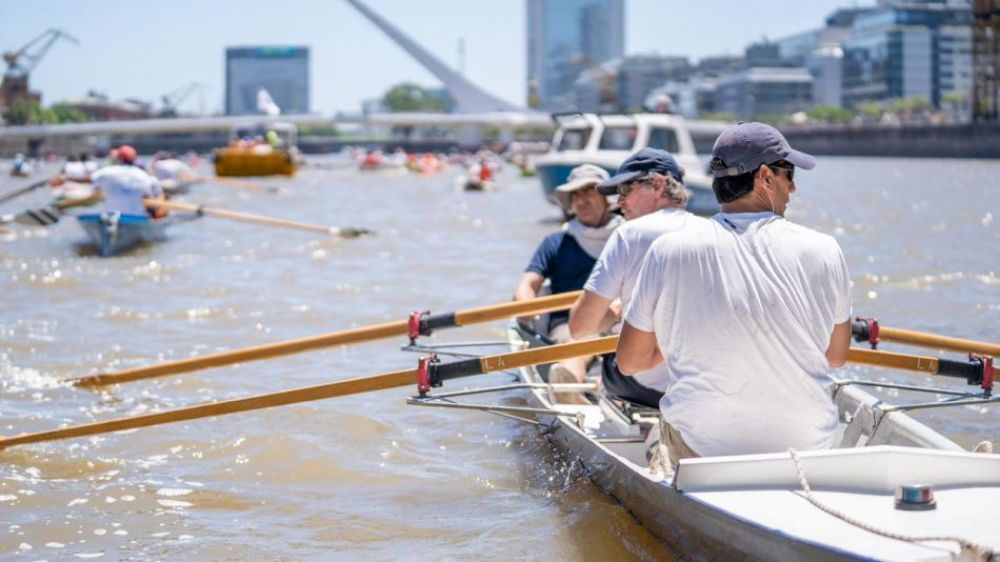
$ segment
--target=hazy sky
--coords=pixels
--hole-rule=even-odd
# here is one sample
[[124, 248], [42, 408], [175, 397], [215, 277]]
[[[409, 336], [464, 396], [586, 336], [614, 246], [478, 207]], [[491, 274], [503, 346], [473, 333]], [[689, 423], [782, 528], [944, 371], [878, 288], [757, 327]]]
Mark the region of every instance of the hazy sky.
[[[56, 43], [31, 76], [31, 88], [42, 91], [44, 104], [98, 89], [115, 98], [133, 97], [158, 102], [161, 96], [195, 80], [206, 85], [204, 100], [207, 112], [221, 109], [224, 90], [224, 50], [226, 46], [269, 44], [308, 45], [311, 49], [311, 104], [313, 112], [357, 111], [363, 99], [378, 97], [394, 84], [406, 80], [432, 86], [438, 81], [343, 0], [0, 0], [0, 50], [15, 50], [49, 27], [61, 28], [80, 40], [80, 44]], [[626, 0], [626, 52], [686, 55], [695, 59], [714, 54], [740, 54], [747, 43], [766, 37], [777, 38], [821, 26], [825, 17], [839, 6], [859, 4], [850, 0], [811, 0], [800, 2], [773, 0]], [[525, 0], [367, 0], [368, 5], [453, 67], [457, 68], [459, 39], [464, 37], [466, 77], [512, 103], [525, 103]], [[201, 99], [195, 94], [182, 105], [182, 109], [198, 111]]]

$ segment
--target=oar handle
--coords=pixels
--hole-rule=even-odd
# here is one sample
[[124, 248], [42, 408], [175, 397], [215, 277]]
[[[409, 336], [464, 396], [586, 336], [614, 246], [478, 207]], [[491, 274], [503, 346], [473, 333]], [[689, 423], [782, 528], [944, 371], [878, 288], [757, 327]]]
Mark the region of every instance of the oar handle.
[[856, 341], [861, 342], [868, 342], [874, 346], [882, 340], [937, 349], [947, 350], [967, 353], [971, 352], [1000, 358], [1000, 344], [957, 338], [903, 329], [881, 326], [875, 318], [857, 318], [852, 323], [852, 332]]

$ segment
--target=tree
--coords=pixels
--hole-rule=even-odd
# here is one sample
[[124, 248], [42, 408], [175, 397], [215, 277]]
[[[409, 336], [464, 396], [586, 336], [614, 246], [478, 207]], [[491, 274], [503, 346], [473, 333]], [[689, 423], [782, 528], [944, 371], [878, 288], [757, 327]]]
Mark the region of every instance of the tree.
[[393, 112], [443, 112], [445, 108], [445, 101], [442, 97], [433, 95], [429, 90], [418, 85], [410, 83], [401, 83], [390, 88], [383, 97], [383, 103]]
[[51, 108], [44, 108], [33, 100], [22, 98], [14, 101], [8, 108], [6, 119], [10, 125], [52, 124], [72, 122], [81, 122], [86, 121], [86, 115], [77, 109], [61, 106], [55, 106]]
[[856, 112], [847, 109], [826, 105], [821, 105], [809, 109], [806, 113], [810, 119], [821, 122], [836, 123], [848, 123], [856, 116]]

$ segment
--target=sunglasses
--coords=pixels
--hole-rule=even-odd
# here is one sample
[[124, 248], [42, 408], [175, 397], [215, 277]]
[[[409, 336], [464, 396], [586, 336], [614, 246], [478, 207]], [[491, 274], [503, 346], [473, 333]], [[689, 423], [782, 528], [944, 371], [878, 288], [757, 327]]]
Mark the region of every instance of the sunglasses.
[[651, 178], [647, 177], [643, 177], [635, 180], [633, 180], [619, 184], [618, 191], [619, 196], [623, 197], [627, 197], [637, 186], [651, 183]]
[[768, 165], [776, 174], [778, 169], [785, 171], [788, 181], [794, 181], [795, 166], [789, 162], [782, 160], [778, 161]]

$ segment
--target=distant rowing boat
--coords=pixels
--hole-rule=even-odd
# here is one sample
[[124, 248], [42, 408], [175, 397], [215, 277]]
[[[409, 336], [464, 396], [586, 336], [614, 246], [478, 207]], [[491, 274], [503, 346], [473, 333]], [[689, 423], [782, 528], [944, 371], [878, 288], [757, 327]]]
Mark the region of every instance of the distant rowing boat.
[[89, 213], [77, 216], [77, 220], [90, 239], [98, 249], [101, 257], [109, 257], [120, 254], [142, 244], [166, 240], [166, 227], [169, 219], [154, 219], [145, 215], [125, 215], [114, 213]]

